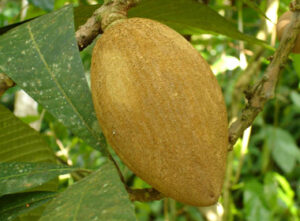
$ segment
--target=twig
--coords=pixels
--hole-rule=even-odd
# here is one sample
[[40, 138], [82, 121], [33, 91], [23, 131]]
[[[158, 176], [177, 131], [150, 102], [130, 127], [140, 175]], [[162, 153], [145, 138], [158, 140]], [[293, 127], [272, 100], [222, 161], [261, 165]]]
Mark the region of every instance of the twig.
[[[294, 46], [296, 39], [300, 32], [300, 11], [294, 11], [292, 17], [291, 22], [284, 34], [279, 46], [274, 55], [274, 57], [271, 62], [267, 69], [265, 74], [259, 83], [256, 84], [249, 92], [247, 96], [248, 101], [242, 113], [236, 121], [232, 123], [229, 129], [229, 145], [228, 150], [232, 150], [233, 145], [234, 145], [238, 138], [242, 135], [244, 130], [251, 125], [256, 117], [262, 110], [266, 102], [270, 99], [274, 97], [274, 93], [280, 72], [283, 68], [288, 59], [288, 56]], [[300, 0], [296, 0], [296, 5], [300, 5]]]
[[222, 204], [224, 208], [224, 219], [222, 220], [232, 220], [230, 219], [231, 213], [230, 206], [232, 202], [231, 187], [231, 179], [233, 172], [233, 165], [234, 153], [233, 151], [228, 153], [227, 160], [228, 163], [226, 169], [226, 173], [224, 182], [223, 187], [222, 195], [223, 197], [223, 202]]
[[108, 157], [113, 163], [114, 164], [116, 168], [120, 178], [122, 182], [125, 186], [127, 189], [127, 185], [122, 173], [118, 165], [112, 156], [109, 152], [110, 151], [107, 151]]
[[14, 86], [15, 84], [8, 76], [3, 73], [0, 73], [0, 97], [3, 95], [6, 90]]
[[234, 179], [231, 184], [231, 186], [237, 183], [238, 183], [241, 173], [244, 161], [248, 146], [251, 134], [251, 131], [252, 127], [250, 126], [244, 131], [243, 135], [241, 151], [238, 164], [237, 170], [235, 174]]
[[169, 216], [169, 204], [168, 200], [169, 202], [168, 198], [165, 198], [163, 201], [164, 209], [163, 207], [164, 213], [164, 221], [170, 221]]
[[120, 178], [126, 189], [129, 195], [130, 200], [133, 201], [140, 201], [145, 202], [163, 199], [165, 197], [159, 192], [156, 189], [152, 188], [137, 189], [133, 189], [127, 186], [125, 179], [123, 176], [121, 171], [117, 163], [109, 152], [108, 153], [108, 158], [112, 161], [116, 168]]

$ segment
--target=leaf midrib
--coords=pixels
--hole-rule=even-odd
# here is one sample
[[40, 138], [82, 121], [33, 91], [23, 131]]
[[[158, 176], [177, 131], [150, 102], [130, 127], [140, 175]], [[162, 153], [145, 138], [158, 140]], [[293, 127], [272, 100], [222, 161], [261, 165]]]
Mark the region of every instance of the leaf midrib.
[[[2, 213], [12, 210], [16, 209], [25, 205], [23, 204], [25, 203], [21, 202], [20, 203], [12, 205], [12, 207], [7, 207], [6, 209], [2, 210], [0, 210], [0, 213]], [[26, 203], [31, 203], [31, 204], [35, 203], [35, 204], [45, 200], [46, 200], [56, 197], [54, 196], [58, 194], [54, 193], [52, 195], [51, 193], [48, 197], [48, 195], [44, 197], [42, 197], [35, 201], [28, 202]]]
[[89, 126], [85, 120], [82, 117], [77, 109], [73, 104], [70, 99], [65, 92], [63, 88], [56, 78], [54, 74], [50, 69], [42, 53], [41, 52], [39, 47], [36, 41], [32, 32], [30, 24], [29, 24], [25, 27], [27, 27], [30, 37], [33, 43], [33, 45], [42, 61], [46, 69], [55, 83], [59, 90], [65, 98], [68, 103], [69, 103], [73, 110], [91, 134], [96, 140], [101, 141], [99, 138]]
[[57, 168], [49, 169], [43, 168], [38, 171], [28, 172], [27, 173], [15, 174], [10, 176], [0, 177], [0, 183], [3, 180], [8, 179], [15, 178], [23, 176], [32, 175], [36, 175], [42, 173], [49, 172], [53, 172], [64, 171], [64, 170], [72, 172], [70, 171], [75, 170], [77, 169], [73, 168]]

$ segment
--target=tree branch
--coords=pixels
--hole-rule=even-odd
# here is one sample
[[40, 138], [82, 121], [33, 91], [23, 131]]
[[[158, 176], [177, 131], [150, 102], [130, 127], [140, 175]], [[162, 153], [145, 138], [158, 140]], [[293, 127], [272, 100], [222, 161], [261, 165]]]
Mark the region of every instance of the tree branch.
[[128, 193], [129, 193], [129, 197], [131, 201], [139, 201], [146, 202], [163, 199], [164, 197], [164, 195], [153, 188], [137, 189], [126, 188]]
[[[235, 144], [238, 138], [242, 135], [244, 130], [250, 126], [253, 122], [258, 114], [262, 111], [265, 104], [268, 100], [274, 97], [275, 90], [279, 75], [280, 72], [284, 67], [288, 59], [288, 56], [294, 46], [296, 39], [300, 32], [300, 10], [295, 10], [292, 16], [291, 21], [285, 32], [277, 50], [276, 51], [273, 58], [264, 75], [260, 81], [256, 84], [246, 93], [246, 97], [248, 101], [244, 109], [239, 117], [236, 121], [232, 123], [229, 129], [229, 145], [228, 150], [232, 150], [233, 145]], [[295, 0], [296, 4], [295, 8], [299, 7], [300, 3], [300, 0]]]
[[84, 25], [80, 26], [76, 33], [76, 37], [78, 44], [79, 50], [82, 50], [86, 47], [93, 42], [93, 40], [107, 28], [112, 23], [127, 17], [127, 13], [130, 8], [137, 4], [139, 0], [106, 0], [104, 4], [98, 9], [97, 9]]

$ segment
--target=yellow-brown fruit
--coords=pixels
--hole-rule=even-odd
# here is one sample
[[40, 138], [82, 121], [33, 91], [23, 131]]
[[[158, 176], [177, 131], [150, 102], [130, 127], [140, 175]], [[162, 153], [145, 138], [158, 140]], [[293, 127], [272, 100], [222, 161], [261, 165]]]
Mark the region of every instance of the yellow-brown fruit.
[[[292, 14], [292, 12], [290, 11], [288, 11], [284, 13], [278, 20], [276, 28], [277, 34], [278, 39], [280, 40], [283, 34], [291, 20]], [[295, 45], [292, 51], [292, 52], [296, 53], [300, 53], [300, 35], [299, 35], [296, 40]]]
[[184, 203], [196, 206], [205, 206], [213, 204], [217, 201], [221, 191], [225, 172], [228, 139], [226, 110], [221, 90], [209, 66], [191, 44], [175, 31], [164, 25], [148, 19], [136, 18], [131, 18], [110, 27], [97, 42], [93, 51], [91, 73], [91, 82], [94, 105], [99, 122], [108, 141], [124, 163], [138, 176], [165, 195]]

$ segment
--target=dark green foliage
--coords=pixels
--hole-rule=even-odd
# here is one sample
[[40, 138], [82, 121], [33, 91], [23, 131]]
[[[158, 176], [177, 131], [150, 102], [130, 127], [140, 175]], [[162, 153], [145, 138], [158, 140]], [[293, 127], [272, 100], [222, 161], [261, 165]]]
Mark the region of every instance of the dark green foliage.
[[0, 197], [0, 220], [3, 221], [7, 221], [12, 220], [19, 216], [20, 215], [25, 214], [35, 209], [40, 207], [48, 202], [54, 198], [57, 194], [56, 192], [31, 192], [27, 193], [23, 193], [11, 195], [4, 196]]
[[[146, 221], [151, 220], [160, 221], [165, 219], [181, 221], [188, 220], [205, 220], [203, 210], [178, 203], [171, 199], [146, 203], [138, 202], [131, 204], [125, 189], [114, 166], [105, 156], [107, 147], [94, 113], [89, 86], [89, 68], [93, 44], [79, 54], [74, 31], [87, 20], [99, 5], [89, 5], [90, 1], [82, 0], [31, 1], [25, 19], [34, 18], [21, 25], [20, 20], [21, 2], [16, 0], [4, 0], [0, 13], [0, 73], [4, 72], [14, 80], [18, 86], [7, 91], [0, 99], [0, 181], [0, 192], [7, 195], [0, 197], [0, 220], [39, 220], [43, 214], [42, 220], [97, 220], [136, 220]], [[243, 146], [243, 140], [239, 139], [229, 157], [228, 165], [231, 171], [224, 182], [229, 182], [228, 195], [223, 194], [219, 201], [226, 210], [226, 220], [275, 221], [287, 220], [296, 221], [300, 219], [300, 150], [300, 55], [292, 54], [278, 84], [276, 98], [268, 102], [263, 111], [257, 118], [253, 125], [248, 146]], [[240, 110], [245, 103], [241, 90], [239, 102], [233, 98], [236, 82], [246, 72], [240, 68], [240, 55], [244, 51], [249, 67], [255, 62], [254, 56], [261, 46], [268, 48], [272, 33], [268, 34], [265, 41], [260, 41], [255, 37], [260, 30], [265, 30], [264, 25], [266, 18], [265, 13], [268, 1], [234, 1], [210, 0], [208, 6], [193, 0], [143, 0], [141, 4], [129, 11], [129, 16], [133, 17], [137, 16], [151, 18], [164, 23], [184, 34], [210, 64], [221, 85], [227, 105], [229, 118], [234, 116], [233, 106]], [[39, 114], [35, 117], [30, 115], [17, 119], [12, 113], [14, 104], [15, 94], [21, 87], [39, 103]], [[145, 188], [150, 186], [133, 174], [113, 153], [127, 184], [135, 188]], [[264, 49], [259, 58], [259, 67], [252, 76], [249, 84], [256, 82], [264, 73], [269, 63], [267, 59], [274, 52]], [[279, 2], [278, 16], [288, 10], [289, 0]], [[42, 120], [40, 132], [36, 132], [27, 125], [37, 120]], [[245, 50], [239, 50], [239, 40], [243, 40]], [[74, 5], [74, 17], [72, 11], [72, 6], [63, 7], [67, 1]], [[242, 21], [244, 32], [238, 31], [238, 25]], [[88, 168], [94, 170], [77, 170], [73, 168]], [[8, 185], [13, 179], [14, 185]], [[65, 173], [70, 175], [58, 176]], [[98, 4], [104, 3], [98, 0]]]
[[42, 221], [55, 220], [73, 221], [74, 220], [95, 220], [104, 221], [108, 220], [133, 221], [135, 220], [134, 208], [129, 199], [126, 191], [112, 162], [108, 160], [99, 170], [95, 172], [71, 186], [65, 191], [62, 193], [49, 204], [45, 210], [40, 220]]

